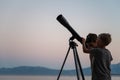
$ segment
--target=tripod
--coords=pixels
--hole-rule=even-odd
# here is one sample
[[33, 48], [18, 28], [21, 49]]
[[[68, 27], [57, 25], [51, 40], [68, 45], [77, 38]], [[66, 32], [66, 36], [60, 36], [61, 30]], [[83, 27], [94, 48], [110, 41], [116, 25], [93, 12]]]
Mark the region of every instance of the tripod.
[[59, 80], [59, 79], [61, 75], [61, 73], [65, 64], [66, 61], [71, 47], [72, 50], [73, 48], [73, 52], [75, 65], [76, 70], [77, 80], [80, 80], [80, 72], [81, 74], [82, 80], [85, 80], [84, 76], [81, 65], [80, 61], [77, 50], [76, 46], [79, 46], [73, 41], [73, 37], [72, 36], [69, 40], [69, 47], [66, 55], [63, 63], [61, 69], [57, 78], [57, 80]]

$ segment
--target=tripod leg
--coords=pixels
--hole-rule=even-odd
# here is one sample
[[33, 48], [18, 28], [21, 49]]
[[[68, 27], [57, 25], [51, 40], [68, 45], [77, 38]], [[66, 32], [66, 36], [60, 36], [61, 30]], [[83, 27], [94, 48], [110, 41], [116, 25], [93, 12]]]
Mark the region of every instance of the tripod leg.
[[79, 57], [77, 51], [76, 47], [75, 46], [75, 50], [78, 63], [80, 69], [81, 75], [83, 80], [85, 80], [84, 75], [82, 69], [82, 68]]
[[61, 69], [57, 78], [57, 80], [59, 80], [60, 76], [64, 66], [69, 53], [70, 49], [70, 46], [69, 48], [66, 55], [63, 63]]
[[76, 55], [77, 57], [76, 53], [75, 48], [73, 48], [73, 52], [75, 64], [76, 70], [77, 80], [80, 80], [78, 69], [78, 64], [77, 59]]

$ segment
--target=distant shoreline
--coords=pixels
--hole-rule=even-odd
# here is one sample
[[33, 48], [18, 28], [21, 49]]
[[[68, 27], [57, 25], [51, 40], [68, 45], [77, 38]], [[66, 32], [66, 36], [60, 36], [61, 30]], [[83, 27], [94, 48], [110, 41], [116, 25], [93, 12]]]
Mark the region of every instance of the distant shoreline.
[[[21, 75], [25, 76], [23, 75], [28, 76], [57, 76], [58, 75], [60, 70], [52, 69], [44, 67], [39, 67], [41, 66], [37, 67], [39, 66], [35, 67], [31, 66], [18, 66], [20, 67], [8, 68], [0, 68], [0, 75]], [[114, 76], [120, 76], [120, 63], [116, 64], [111, 65], [111, 75]], [[61, 76], [75, 76], [76, 75], [76, 71], [74, 70], [63, 70]], [[91, 70], [89, 66], [88, 68], [84, 68], [82, 69], [85, 76], [90, 76], [91, 74]]]

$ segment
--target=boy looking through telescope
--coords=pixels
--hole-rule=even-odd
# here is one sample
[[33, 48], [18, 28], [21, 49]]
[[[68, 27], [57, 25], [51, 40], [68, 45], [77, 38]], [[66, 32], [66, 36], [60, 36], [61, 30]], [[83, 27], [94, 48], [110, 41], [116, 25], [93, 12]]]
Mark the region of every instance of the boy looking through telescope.
[[89, 47], [86, 47], [86, 42], [84, 38], [82, 38], [82, 44], [83, 52], [87, 53], [91, 55], [92, 55], [92, 63], [91, 61], [92, 65], [91, 63], [92, 73], [92, 80], [111, 80], [111, 77], [110, 73], [111, 71], [110, 67], [112, 59], [112, 57], [111, 53], [107, 48], [106, 50], [106, 46], [108, 46], [111, 42], [111, 35], [108, 33], [101, 33], [103, 34], [99, 34], [99, 36], [98, 36], [96, 41], [97, 45], [97, 47], [91, 47], [93, 48]]
[[[96, 43], [97, 39], [97, 35], [93, 33], [89, 33], [86, 38], [86, 42], [85, 42], [88, 49], [96, 48], [97, 46], [97, 41]], [[91, 65], [91, 72], [92, 70], [92, 66], [93, 62], [92, 64], [94, 58], [95, 57], [91, 55], [93, 54], [89, 54], [90, 61]]]

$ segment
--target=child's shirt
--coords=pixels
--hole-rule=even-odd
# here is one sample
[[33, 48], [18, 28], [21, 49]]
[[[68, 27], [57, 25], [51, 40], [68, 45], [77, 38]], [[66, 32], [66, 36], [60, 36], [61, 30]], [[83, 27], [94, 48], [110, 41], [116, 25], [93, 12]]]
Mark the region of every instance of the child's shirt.
[[110, 71], [111, 73], [111, 68], [110, 67], [112, 59], [113, 59], [111, 53], [108, 49], [97, 48], [93, 48], [92, 50], [91, 48], [90, 55], [92, 55], [93, 56], [91, 60], [92, 75], [92, 80], [111, 80], [111, 76], [109, 75], [111, 75]]

